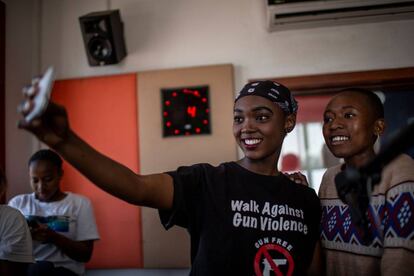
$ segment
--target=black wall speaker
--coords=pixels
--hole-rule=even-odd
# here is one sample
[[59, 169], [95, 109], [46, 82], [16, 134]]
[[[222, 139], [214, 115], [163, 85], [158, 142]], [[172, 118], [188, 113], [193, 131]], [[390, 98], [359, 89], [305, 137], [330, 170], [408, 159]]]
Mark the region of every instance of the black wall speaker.
[[120, 15], [119, 10], [107, 10], [109, 11], [93, 12], [80, 17], [79, 18], [85, 47], [89, 64], [92, 66], [99, 66], [119, 63], [127, 54], [124, 38], [123, 25]]

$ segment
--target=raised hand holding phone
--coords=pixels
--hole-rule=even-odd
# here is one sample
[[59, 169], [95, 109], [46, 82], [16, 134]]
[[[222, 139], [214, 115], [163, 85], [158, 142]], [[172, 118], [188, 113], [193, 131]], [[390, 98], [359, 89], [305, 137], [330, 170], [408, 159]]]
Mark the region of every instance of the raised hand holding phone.
[[19, 107], [19, 112], [23, 118], [19, 120], [18, 125], [19, 128], [24, 129], [32, 133], [41, 141], [52, 148], [66, 139], [70, 131], [67, 113], [64, 107], [53, 103], [50, 99], [54, 78], [54, 71], [52, 67], [49, 67], [41, 78], [34, 78], [31, 85], [23, 88], [23, 94], [24, 98]]
[[45, 72], [38, 82], [38, 88], [37, 92], [34, 96], [32, 104], [33, 104], [32, 108], [25, 116], [26, 122], [29, 122], [36, 118], [40, 117], [46, 109], [49, 102], [52, 89], [54, 80], [54, 71], [53, 67], [49, 67]]

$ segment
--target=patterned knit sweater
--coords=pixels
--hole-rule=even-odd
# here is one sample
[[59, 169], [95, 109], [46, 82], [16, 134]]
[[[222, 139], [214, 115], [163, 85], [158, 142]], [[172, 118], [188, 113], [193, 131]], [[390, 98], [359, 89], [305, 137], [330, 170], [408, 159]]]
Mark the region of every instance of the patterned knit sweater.
[[368, 211], [370, 240], [365, 246], [362, 242], [361, 235], [351, 221], [349, 209], [338, 197], [334, 181], [335, 176], [341, 171], [341, 165], [336, 166], [328, 169], [323, 177], [319, 193], [322, 209], [321, 237], [322, 251], [324, 256], [326, 276], [355, 275], [391, 275], [395, 276], [406, 275], [414, 275], [414, 160], [407, 155], [401, 155], [388, 165], [382, 172], [382, 179], [379, 185], [374, 186]]

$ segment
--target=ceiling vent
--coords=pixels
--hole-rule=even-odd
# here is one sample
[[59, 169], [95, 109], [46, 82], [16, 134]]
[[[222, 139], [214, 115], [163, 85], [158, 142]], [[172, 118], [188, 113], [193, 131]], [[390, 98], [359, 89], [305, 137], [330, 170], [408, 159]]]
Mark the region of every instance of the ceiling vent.
[[414, 1], [410, 0], [327, 0], [323, 1], [309, 0], [266, 0], [267, 8], [267, 14], [268, 30], [273, 31], [302, 28], [328, 26], [346, 24], [392, 20], [414, 19]]

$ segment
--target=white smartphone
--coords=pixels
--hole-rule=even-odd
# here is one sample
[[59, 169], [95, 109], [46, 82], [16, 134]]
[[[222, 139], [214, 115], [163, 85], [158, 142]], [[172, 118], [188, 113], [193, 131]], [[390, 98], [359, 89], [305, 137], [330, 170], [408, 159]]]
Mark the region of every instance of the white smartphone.
[[34, 105], [31, 111], [25, 116], [25, 121], [29, 122], [34, 119], [40, 117], [46, 109], [49, 102], [54, 80], [54, 71], [53, 67], [49, 67], [42, 76], [39, 81], [39, 88], [38, 93], [34, 96], [33, 103]]

